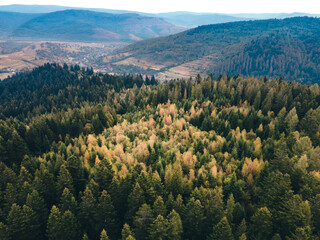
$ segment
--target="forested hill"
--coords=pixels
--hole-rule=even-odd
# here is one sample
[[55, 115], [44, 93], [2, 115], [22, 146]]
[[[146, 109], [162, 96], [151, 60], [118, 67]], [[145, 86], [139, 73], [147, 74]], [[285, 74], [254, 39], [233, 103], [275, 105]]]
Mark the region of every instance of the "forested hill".
[[163, 77], [173, 77], [193, 75], [200, 73], [206, 74], [212, 72], [216, 78], [221, 73], [227, 73], [231, 75], [239, 73], [247, 76], [254, 75], [259, 76], [282, 77], [287, 80], [306, 82], [318, 82], [320, 77], [320, 40], [320, 18], [298, 17], [279, 20], [275, 19], [267, 20], [236, 22], [202, 26], [171, 36], [141, 41], [124, 48], [110, 60], [117, 69], [125, 68], [130, 69], [130, 65], [140, 66], [138, 62], [148, 62], [150, 69], [143, 69], [137, 70], [143, 72], [153, 70]]
[[117, 14], [80, 10], [65, 10], [44, 14], [34, 18], [22, 24], [13, 31], [10, 36], [13, 39], [46, 40], [73, 41], [87, 42], [112, 41], [132, 42], [146, 38], [162, 36], [173, 34], [184, 30], [184, 28], [173, 25], [159, 18], [142, 16], [133, 13], [123, 14]]
[[16, 117], [23, 119], [28, 117], [52, 112], [53, 108], [56, 111], [66, 110], [69, 108], [78, 107], [84, 104], [84, 102], [93, 103], [97, 103], [106, 98], [111, 89], [118, 92], [123, 88], [131, 88], [135, 86], [140, 87], [144, 84], [147, 85], [153, 85], [157, 83], [154, 77], [148, 78], [144, 81], [141, 75], [134, 76], [130, 75], [115, 76], [106, 74], [94, 74], [92, 68], [81, 68], [77, 65], [69, 67], [65, 64], [64, 66], [57, 64], [50, 64], [48, 63], [29, 72], [18, 74], [0, 83], [0, 119], [4, 119], [10, 117]]
[[212, 75], [202, 78], [157, 83], [156, 79], [130, 75], [116, 76], [93, 73], [92, 69], [81, 69], [77, 66], [47, 64], [30, 72], [17, 75], [0, 83], [0, 236], [0, 240], [103, 240], [107, 239], [140, 240], [239, 240], [282, 240], [317, 240], [320, 234], [320, 90], [319, 85], [304, 85], [294, 82], [288, 83], [282, 80], [224, 75], [213, 81]]
[[8, 38], [12, 31], [13, 31], [22, 24], [28, 21], [33, 18], [40, 16], [41, 14], [18, 13], [12, 12], [4, 12], [0, 11], [0, 39], [2, 40]]

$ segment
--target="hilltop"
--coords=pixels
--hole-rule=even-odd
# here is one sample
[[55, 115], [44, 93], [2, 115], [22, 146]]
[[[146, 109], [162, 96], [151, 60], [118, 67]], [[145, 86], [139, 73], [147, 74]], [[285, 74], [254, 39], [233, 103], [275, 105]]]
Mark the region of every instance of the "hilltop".
[[173, 34], [183, 30], [183, 28], [175, 26], [161, 19], [157, 18], [147, 17], [136, 14], [119, 14], [103, 13], [79, 10], [65, 10], [42, 15], [24, 23], [12, 32], [12, 38], [46, 40], [83, 41], [89, 42], [102, 41], [134, 41], [152, 37], [156, 37]]

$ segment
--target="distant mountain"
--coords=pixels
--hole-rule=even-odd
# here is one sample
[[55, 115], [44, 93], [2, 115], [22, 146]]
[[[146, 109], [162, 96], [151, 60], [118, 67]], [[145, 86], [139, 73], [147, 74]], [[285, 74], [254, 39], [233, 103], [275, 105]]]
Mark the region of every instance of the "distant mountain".
[[40, 14], [19, 13], [11, 12], [1, 12], [0, 10], [0, 39], [4, 39], [5, 38], [14, 30], [19, 26], [24, 23], [32, 19], [33, 18], [40, 16]]
[[27, 13], [49, 13], [58, 11], [71, 10], [85, 10], [99, 12], [111, 13], [116, 14], [131, 13], [135, 13], [144, 16], [152, 17], [161, 18], [170, 23], [175, 25], [184, 27], [189, 28], [196, 27], [202, 25], [221, 23], [236, 21], [246, 20], [248, 18], [232, 16], [224, 14], [210, 13], [179, 12], [159, 13], [147, 13], [135, 11], [119, 10], [108, 9], [98, 8], [82, 8], [61, 6], [49, 5], [23, 5], [15, 4], [13, 5], [0, 6], [0, 11], [14, 12]]
[[202, 25], [214, 24], [238, 21], [249, 20], [248, 18], [244, 18], [236, 17], [224, 14], [210, 13], [205, 13], [181, 12], [173, 12], [171, 13], [163, 13], [155, 14], [155, 16], [160, 17], [169, 22], [176, 25], [185, 27], [190, 28], [196, 27]]
[[296, 17], [305, 17], [303, 16], [312, 17], [319, 17], [320, 15], [320, 14], [313, 14], [297, 12], [293, 12], [295, 13], [246, 13], [234, 14], [230, 14], [230, 16], [238, 17], [239, 18], [243, 18], [260, 19], [275, 19], [273, 18], [280, 19]]
[[78, 41], [88, 42], [105, 41], [114, 41], [131, 42], [142, 39], [168, 35], [180, 32], [185, 29], [184, 28], [173, 25], [159, 18], [155, 18], [143, 16], [136, 14], [116, 14], [78, 10], [65, 10], [41, 15], [26, 22], [14, 30], [11, 35], [11, 39], [40, 40]]
[[263, 76], [282, 77], [288, 80], [319, 82], [320, 78], [320, 18], [298, 17], [281, 20], [266, 20], [248, 21], [202, 26], [171, 36], [141, 41], [130, 45], [122, 49], [112, 56], [104, 59], [115, 71], [149, 72], [156, 73], [162, 78], [185, 77], [199, 73], [205, 74], [212, 73], [216, 76], [222, 73]]
[[31, 5], [17, 4], [14, 4], [10, 5], [4, 5], [0, 6], [0, 11], [12, 12], [27, 13], [49, 13], [58, 11], [71, 10], [87, 10], [99, 12], [118, 13], [118, 14], [125, 13], [138, 13], [138, 12], [122, 10], [103, 9], [101, 8], [89, 8], [73, 7], [54, 5]]
[[62, 6], [52, 5], [29, 5], [17, 4], [13, 4], [11, 5], [6, 5], [0, 6], [0, 11], [10, 12], [25, 13], [47, 13], [51, 12], [67, 10], [70, 9], [70, 8]]
[[86, 10], [98, 12], [102, 12], [118, 14], [127, 13], [135, 13], [144, 16], [155, 17], [159, 17], [172, 24], [188, 28], [191, 28], [203, 25], [222, 23], [247, 20], [270, 19], [274, 18], [281, 19], [291, 17], [305, 16], [314, 17], [320, 16], [320, 14], [297, 13], [257, 13], [259, 14], [251, 13], [228, 14], [214, 13], [201, 13], [180, 11], [176, 12], [160, 13], [147, 13], [135, 11], [122, 10], [118, 10], [98, 8], [81, 8], [64, 6], [48, 5], [26, 5], [14, 4], [12, 5], [8, 5], [0, 6], [0, 11], [14, 12], [27, 13], [48, 13], [58, 11], [69, 10], [73, 9], [78, 10]]

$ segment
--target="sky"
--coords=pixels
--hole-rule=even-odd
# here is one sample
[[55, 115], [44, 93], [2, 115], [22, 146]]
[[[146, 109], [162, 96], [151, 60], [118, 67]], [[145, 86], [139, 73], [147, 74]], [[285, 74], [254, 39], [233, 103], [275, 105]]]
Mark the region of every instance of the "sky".
[[100, 8], [113, 9], [137, 11], [153, 13], [179, 11], [205, 12], [224, 13], [277, 13], [284, 12], [288, 13], [297, 12], [320, 14], [320, 5], [319, 0], [210, 0], [141, 0], [0, 0], [0, 5], [21, 4], [57, 5], [66, 6], [92, 8]]

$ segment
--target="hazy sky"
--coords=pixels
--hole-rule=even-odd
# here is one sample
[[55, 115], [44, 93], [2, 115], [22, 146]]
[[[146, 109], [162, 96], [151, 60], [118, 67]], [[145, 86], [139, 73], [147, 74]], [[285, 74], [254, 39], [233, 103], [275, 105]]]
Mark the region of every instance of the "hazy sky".
[[145, 12], [150, 12], [154, 13], [159, 12], [182, 11], [205, 12], [230, 13], [265, 13], [270, 12], [274, 13], [285, 12], [289, 13], [292, 12], [320, 13], [320, 0], [210, 0], [143, 0], [0, 0], [0, 5], [19, 4], [30, 4], [51, 5], [74, 6], [79, 7], [117, 9], [126, 10], [131, 10]]

